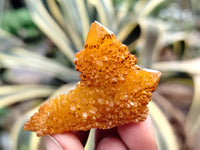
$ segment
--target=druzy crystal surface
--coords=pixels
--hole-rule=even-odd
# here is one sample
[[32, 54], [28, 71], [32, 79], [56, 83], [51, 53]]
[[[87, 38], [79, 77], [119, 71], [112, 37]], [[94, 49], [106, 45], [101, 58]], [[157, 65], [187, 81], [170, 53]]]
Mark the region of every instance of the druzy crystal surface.
[[84, 49], [76, 54], [75, 65], [75, 69], [80, 72], [80, 81], [73, 90], [66, 94], [61, 95], [54, 99], [45, 102], [33, 116], [25, 123], [24, 128], [26, 130], [34, 131], [38, 136], [42, 136], [46, 134], [51, 134], [82, 130], [88, 130], [92, 128], [109, 129], [113, 127], [123, 125], [132, 122], [136, 122], [143, 121], [147, 118], [148, 112], [147, 104], [150, 102], [152, 93], [156, 88], [161, 75], [161, 72], [143, 69], [136, 65], [137, 61], [136, 57], [128, 52], [128, 47], [117, 40], [114, 34], [96, 21], [91, 25], [85, 44]]

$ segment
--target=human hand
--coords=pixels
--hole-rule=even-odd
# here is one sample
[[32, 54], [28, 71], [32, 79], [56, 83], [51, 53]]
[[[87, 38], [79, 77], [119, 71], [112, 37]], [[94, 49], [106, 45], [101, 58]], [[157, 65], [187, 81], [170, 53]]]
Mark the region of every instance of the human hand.
[[[125, 149], [134, 150], [157, 150], [156, 141], [155, 143], [155, 138], [150, 118], [149, 116], [146, 121], [135, 124], [136, 123], [132, 123], [122, 126], [113, 128], [108, 130], [104, 130], [96, 129], [95, 134], [95, 149], [98, 150], [127, 150]], [[85, 144], [87, 140], [88, 134], [90, 132], [79, 131], [81, 132], [71, 133], [57, 134], [49, 136], [46, 137], [46, 146], [47, 150], [83, 150]]]

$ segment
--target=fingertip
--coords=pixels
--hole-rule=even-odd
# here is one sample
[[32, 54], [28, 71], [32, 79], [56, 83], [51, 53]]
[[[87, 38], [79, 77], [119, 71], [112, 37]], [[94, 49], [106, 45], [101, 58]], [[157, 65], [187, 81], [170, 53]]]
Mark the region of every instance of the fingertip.
[[155, 137], [150, 117], [148, 117], [144, 122], [136, 123], [132, 123], [122, 126], [118, 127], [118, 132], [121, 138], [129, 149], [132, 149], [134, 146], [134, 149], [152, 150], [156, 150], [157, 149]]
[[115, 137], [106, 137], [102, 139], [99, 143], [96, 149], [97, 150], [127, 150], [126, 146], [125, 146], [121, 140]]
[[49, 150], [56, 150], [54, 149], [59, 150], [63, 150], [62, 146], [57, 142], [58, 141], [54, 139], [56, 138], [54, 138], [50, 135], [46, 135], [45, 138], [46, 149]]
[[51, 150], [55, 149], [62, 150], [83, 150], [83, 148], [82, 144], [79, 140], [74, 134], [70, 133], [65, 133], [63, 134], [58, 134], [50, 135], [46, 137], [46, 144], [47, 150]]

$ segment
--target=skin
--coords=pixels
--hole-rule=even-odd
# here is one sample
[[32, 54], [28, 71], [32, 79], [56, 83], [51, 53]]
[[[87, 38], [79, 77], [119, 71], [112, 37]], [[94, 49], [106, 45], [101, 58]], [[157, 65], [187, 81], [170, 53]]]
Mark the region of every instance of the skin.
[[[104, 130], [96, 129], [95, 136], [95, 150], [114, 150], [112, 149], [119, 150], [157, 150], [157, 148], [154, 134], [150, 117], [148, 117], [146, 121], [135, 124], [136, 123], [132, 123], [122, 126], [113, 128], [108, 130]], [[83, 150], [85, 144], [87, 140], [88, 134], [90, 132], [78, 131], [80, 132], [73, 133], [69, 133], [50, 135], [46, 136], [46, 146], [47, 150]]]

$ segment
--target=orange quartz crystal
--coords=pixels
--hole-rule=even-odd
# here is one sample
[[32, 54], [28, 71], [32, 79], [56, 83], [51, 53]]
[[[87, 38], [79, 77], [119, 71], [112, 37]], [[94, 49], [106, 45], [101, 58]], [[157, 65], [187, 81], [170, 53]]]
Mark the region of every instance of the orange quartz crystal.
[[133, 122], [136, 123], [140, 121], [144, 121], [147, 117], [148, 113], [148, 109], [147, 105], [151, 99], [152, 92], [155, 90], [158, 84], [161, 74], [160, 72], [151, 70], [143, 69], [136, 65], [137, 60], [134, 55], [130, 54], [126, 45], [122, 44], [115, 36], [113, 33], [97, 22], [94, 22], [91, 26], [85, 44], [84, 49], [77, 53], [75, 63], [76, 67], [75, 69], [80, 72], [80, 81], [77, 85], [74, 90], [72, 90], [67, 94], [61, 95], [54, 99], [47, 101], [42, 105], [40, 106], [39, 111], [34, 114], [24, 125], [24, 129], [36, 132], [37, 136], [42, 136], [46, 134], [50, 134], [61, 133], [69, 131], [88, 130], [92, 128], [109, 129], [113, 127], [122, 125]]

